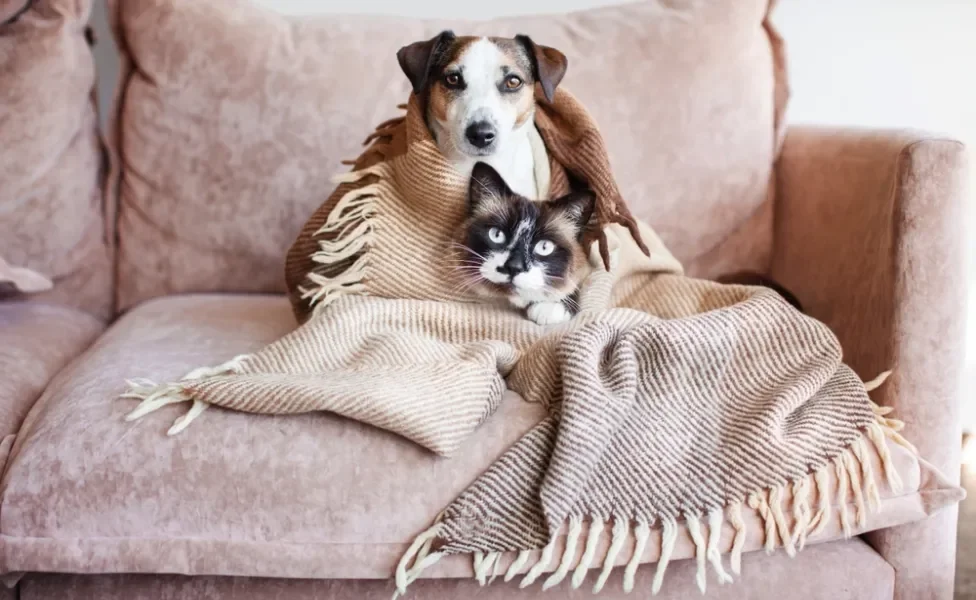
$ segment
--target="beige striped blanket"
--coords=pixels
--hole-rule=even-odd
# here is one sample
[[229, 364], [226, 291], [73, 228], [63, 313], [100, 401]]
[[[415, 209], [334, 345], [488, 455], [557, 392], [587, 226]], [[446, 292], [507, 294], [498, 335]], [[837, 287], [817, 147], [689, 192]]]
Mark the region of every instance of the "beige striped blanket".
[[[399, 595], [433, 563], [450, 554], [471, 554], [479, 581], [486, 582], [496, 573], [503, 553], [515, 554], [504, 579], [523, 573], [523, 587], [544, 577], [544, 590], [563, 582], [578, 588], [591, 568], [601, 568], [593, 583], [599, 592], [623, 552], [631, 554], [621, 575], [628, 590], [653, 528], [660, 528], [661, 551], [653, 590], [659, 588], [680, 531], [685, 530], [697, 546], [698, 584], [704, 591], [708, 564], [723, 584], [738, 572], [744, 537], [743, 510], [757, 511], [765, 524], [767, 546], [778, 543], [792, 553], [834, 518], [848, 531], [879, 503], [876, 462], [892, 489], [899, 485], [884, 439], [898, 439], [898, 423], [886, 418], [867, 396], [868, 387], [843, 362], [839, 343], [825, 325], [802, 314], [769, 289], [716, 283], [687, 277], [650, 227], [609, 217], [597, 223], [603, 235], [590, 244], [590, 269], [581, 289], [579, 314], [569, 323], [544, 328], [506, 306], [487, 304], [465, 295], [452, 266], [440, 259], [462, 219], [467, 181], [440, 156], [413, 97], [405, 118], [382, 124], [370, 147], [297, 240], [288, 266], [305, 265], [304, 278], [289, 276], [301, 327], [265, 348], [215, 367], [203, 367], [170, 384], [133, 380], [125, 397], [142, 400], [128, 418], [137, 419], [167, 404], [191, 401], [191, 408], [169, 431], [177, 434], [211, 405], [259, 413], [329, 411], [398, 433], [447, 459], [493, 414], [506, 387], [548, 407], [549, 416], [515, 444], [415, 539], [394, 574]], [[553, 105], [541, 105], [535, 122], [550, 160], [537, 160], [537, 182], [546, 195], [562, 194], [568, 185], [565, 164], [586, 181], [608, 165], [595, 125], [572, 97], [560, 89]], [[727, 571], [720, 554], [718, 535], [724, 522], [736, 530]], [[608, 536], [610, 549], [597, 565], [597, 546]], [[605, 199], [616, 193], [612, 181], [598, 186]], [[600, 154], [599, 167], [588, 171], [586, 155]]]

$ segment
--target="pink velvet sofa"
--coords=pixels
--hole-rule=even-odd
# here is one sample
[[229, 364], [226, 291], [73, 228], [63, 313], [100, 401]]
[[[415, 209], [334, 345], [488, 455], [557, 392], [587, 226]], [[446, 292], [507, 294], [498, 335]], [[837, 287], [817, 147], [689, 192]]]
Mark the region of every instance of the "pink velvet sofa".
[[[402, 438], [327, 415], [264, 417], [213, 410], [179, 437], [164, 435], [179, 406], [131, 424], [123, 420], [132, 403], [118, 398], [131, 377], [172, 380], [195, 366], [214, 364], [272, 341], [296, 326], [284, 293], [283, 256], [305, 219], [332, 190], [331, 178], [375, 124], [395, 114], [408, 89], [393, 57], [397, 48], [450, 26], [464, 32], [530, 35], [570, 56], [566, 86], [589, 107], [603, 128], [622, 189], [636, 214], [652, 223], [692, 276], [718, 278], [743, 269], [767, 273], [794, 292], [809, 313], [831, 325], [861, 378], [896, 368], [876, 399], [893, 408], [930, 468], [912, 461], [911, 488], [900, 500], [911, 522], [889, 515], [849, 539], [822, 540], [794, 556], [749, 552], [735, 584], [708, 589], [710, 598], [937, 599], [952, 597], [957, 509], [947, 499], [960, 469], [959, 399], [955, 384], [962, 361], [964, 149], [958, 142], [921, 132], [814, 128], [788, 124], [789, 87], [786, 48], [769, 21], [769, 0], [643, 2], [570, 14], [466, 23], [359, 17], [287, 18], [241, 0], [115, 0], [108, 3], [123, 70], [110, 120], [98, 127], [93, 90], [97, 75], [85, 31], [91, 0], [0, 0], [0, 258], [53, 281], [52, 289], [24, 294], [13, 279], [0, 279], [0, 525], [0, 598], [27, 600], [124, 599], [387, 599], [394, 590], [388, 576], [407, 545], [461, 489], [542, 415], [542, 409], [511, 394], [456, 459], [441, 461]], [[589, 590], [518, 588], [515, 582], [479, 587], [465, 568], [422, 579], [410, 591], [416, 598], [583, 598]], [[672, 564], [661, 598], [697, 597], [692, 560]], [[638, 569], [636, 598], [649, 597], [653, 563]], [[602, 597], [624, 598], [619, 578], [612, 578]]]

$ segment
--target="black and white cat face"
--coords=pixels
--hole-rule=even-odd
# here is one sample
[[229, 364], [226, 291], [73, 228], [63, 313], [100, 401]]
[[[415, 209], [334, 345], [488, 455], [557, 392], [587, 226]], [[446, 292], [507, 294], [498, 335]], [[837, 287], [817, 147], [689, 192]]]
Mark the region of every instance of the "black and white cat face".
[[589, 191], [574, 192], [550, 201], [534, 202], [513, 192], [493, 167], [480, 161], [473, 168], [468, 197], [468, 217], [463, 234], [464, 270], [476, 278], [481, 289], [492, 295], [509, 297], [513, 302], [524, 306], [530, 303], [558, 300], [572, 293], [579, 283], [574, 276], [586, 260], [579, 239], [592, 213], [595, 196]]

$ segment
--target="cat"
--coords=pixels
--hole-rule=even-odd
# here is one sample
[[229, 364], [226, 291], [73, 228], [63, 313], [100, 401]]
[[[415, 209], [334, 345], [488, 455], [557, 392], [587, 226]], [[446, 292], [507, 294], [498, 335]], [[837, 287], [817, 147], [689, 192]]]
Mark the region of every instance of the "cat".
[[575, 313], [577, 287], [587, 259], [580, 240], [593, 212], [596, 196], [589, 190], [575, 191], [553, 200], [533, 201], [512, 191], [497, 171], [485, 162], [478, 162], [473, 168], [467, 197], [467, 217], [460, 232], [459, 265], [467, 286], [483, 297], [505, 299], [516, 308], [524, 311], [528, 318], [540, 325], [552, 325], [570, 320]]

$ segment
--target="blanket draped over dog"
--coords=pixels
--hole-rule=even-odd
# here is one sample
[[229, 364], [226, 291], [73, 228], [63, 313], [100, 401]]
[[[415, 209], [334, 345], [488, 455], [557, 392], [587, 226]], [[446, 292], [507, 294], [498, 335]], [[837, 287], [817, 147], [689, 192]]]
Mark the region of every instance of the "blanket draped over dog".
[[[718, 548], [721, 525], [732, 525], [731, 572], [738, 573], [745, 532], [742, 510], [755, 510], [764, 522], [767, 548], [779, 543], [791, 553], [836, 517], [847, 534], [880, 501], [871, 456], [876, 457], [891, 488], [899, 486], [885, 438], [905, 443], [896, 432], [901, 427], [870, 401], [866, 385], [843, 362], [839, 342], [825, 325], [800, 313], [770, 289], [716, 283], [687, 277], [652, 229], [633, 219], [620, 198], [597, 126], [572, 96], [560, 89], [552, 103], [539, 98], [536, 126], [548, 160], [537, 160], [537, 185], [551, 198], [582, 182], [597, 191], [597, 208], [588, 241], [590, 268], [581, 289], [579, 314], [568, 323], [543, 328], [509, 307], [475, 300], [446, 255], [464, 215], [467, 179], [446, 162], [429, 135], [418, 100], [411, 96], [405, 117], [382, 123], [333, 195], [309, 221], [290, 252], [286, 268], [293, 307], [302, 326], [266, 348], [215, 367], [203, 367], [168, 385], [134, 380], [126, 396], [143, 400], [128, 418], [139, 418], [169, 403], [192, 401], [192, 407], [169, 431], [177, 434], [211, 404], [236, 410], [280, 414], [327, 410], [395, 432], [448, 458], [496, 408], [506, 387], [548, 407], [548, 417], [528, 432], [448, 507], [406, 552], [395, 574], [398, 594], [442, 556], [470, 552], [482, 583], [499, 567], [501, 553], [518, 553], [505, 578], [527, 571], [521, 583], [528, 586], [554, 565], [542, 587], [549, 588], [569, 576], [577, 588], [593, 563], [601, 537], [609, 536], [609, 549], [593, 589], [600, 591], [621, 552], [632, 556], [623, 572], [625, 589], [630, 589], [652, 527], [661, 527], [661, 554], [653, 586], [658, 590], [681, 527], [697, 545], [698, 585], [705, 590], [705, 566], [711, 564], [720, 582], [730, 581]], [[554, 556], [560, 531], [565, 533], [562, 556]], [[792, 507], [792, 526], [783, 514], [786, 504]]]

